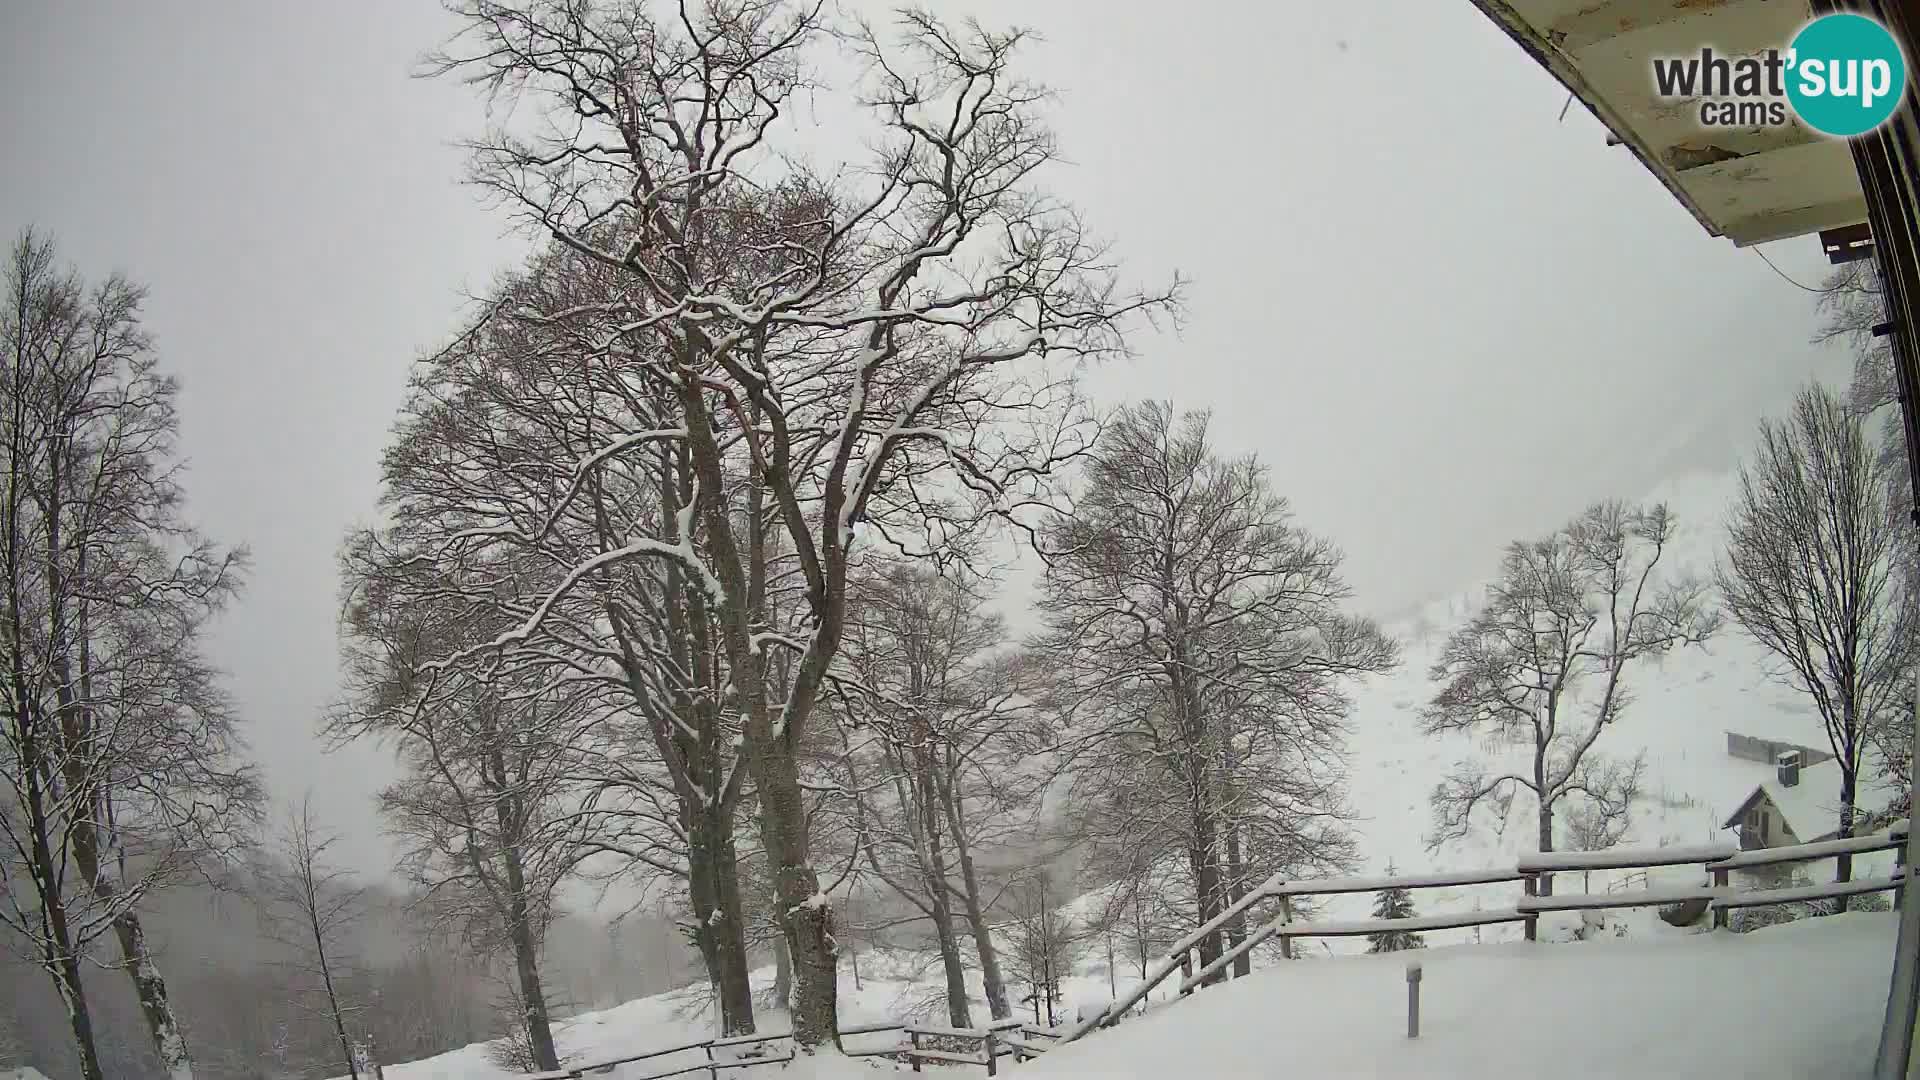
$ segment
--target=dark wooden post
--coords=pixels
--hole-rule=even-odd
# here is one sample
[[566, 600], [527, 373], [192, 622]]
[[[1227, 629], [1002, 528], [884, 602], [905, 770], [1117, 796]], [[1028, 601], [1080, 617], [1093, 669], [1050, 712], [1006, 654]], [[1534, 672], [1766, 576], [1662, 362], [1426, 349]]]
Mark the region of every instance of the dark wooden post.
[[[1294, 959], [1293, 942], [1292, 938], [1283, 930], [1280, 935], [1282, 956], [1286, 959]], [[1290, 894], [1283, 893], [1280, 898], [1282, 913], [1285, 923], [1290, 924], [1293, 920], [1293, 911], [1291, 903]]]
[[921, 1062], [916, 1052], [920, 1048], [918, 1031], [909, 1027], [908, 1030], [911, 1048], [909, 1055], [913, 1072], [917, 1073], [921, 1071]]
[[986, 1072], [989, 1077], [995, 1076], [997, 1072], [996, 1062], [997, 1058], [995, 1043], [995, 1034], [992, 1028], [988, 1028], [983, 1038], [983, 1044], [985, 1052], [985, 1062]]
[[[1537, 941], [1537, 912], [1528, 911], [1524, 921], [1524, 938], [1528, 941]], [[1536, 893], [1536, 879], [1530, 874], [1523, 877], [1523, 887], [1526, 897], [1534, 897]]]
[[[1712, 922], [1715, 929], [1726, 928], [1729, 924], [1729, 916], [1728, 909], [1718, 903], [1724, 896], [1712, 902], [1713, 918]], [[1715, 889], [1723, 892], [1727, 889], [1729, 882], [1729, 872], [1723, 868], [1717, 868], [1712, 871], [1712, 881]]]
[[707, 1067], [709, 1072], [710, 1080], [717, 1080], [717, 1074], [718, 1070], [715, 1066], [715, 1061], [712, 1041], [706, 1041], [702, 1046], [708, 1061]]
[[1905, 885], [1907, 862], [1907, 843], [1903, 840], [1895, 849], [1896, 862], [1894, 879], [1898, 885], [1893, 891], [1892, 907], [1896, 910], [1902, 909], [1904, 896], [1907, 891]]

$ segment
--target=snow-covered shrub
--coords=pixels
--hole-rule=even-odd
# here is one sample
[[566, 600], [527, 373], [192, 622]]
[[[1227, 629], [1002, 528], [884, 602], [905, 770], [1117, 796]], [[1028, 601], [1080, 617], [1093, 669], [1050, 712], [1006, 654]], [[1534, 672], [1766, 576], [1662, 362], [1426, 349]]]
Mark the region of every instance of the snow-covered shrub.
[[489, 1063], [497, 1068], [522, 1073], [538, 1072], [538, 1063], [534, 1054], [529, 1029], [523, 1024], [514, 1024], [507, 1035], [487, 1043], [486, 1054]]
[[[1869, 893], [1846, 898], [1848, 912], [1883, 912], [1891, 910], [1890, 893]], [[1811, 914], [1826, 915], [1837, 913], [1840, 909], [1838, 900], [1822, 900], [1808, 903]]]

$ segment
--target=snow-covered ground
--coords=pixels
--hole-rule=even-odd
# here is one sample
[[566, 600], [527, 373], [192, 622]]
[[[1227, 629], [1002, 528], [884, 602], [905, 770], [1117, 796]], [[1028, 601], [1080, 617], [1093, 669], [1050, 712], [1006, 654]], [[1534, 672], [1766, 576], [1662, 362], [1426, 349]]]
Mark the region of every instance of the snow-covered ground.
[[[1815, 919], [1740, 935], [1723, 932], [1665, 941], [1626, 939], [1552, 945], [1466, 946], [1278, 965], [1057, 1050], [1017, 1070], [1017, 1075], [1082, 1080], [1171, 1080], [1182, 1077], [1416, 1077], [1427, 1078], [1742, 1077], [1750, 1079], [1869, 1076], [1888, 981], [1896, 926], [1894, 915], [1882, 913]], [[1421, 1038], [1405, 1038], [1405, 957], [1415, 955], [1423, 965]]]
[[[1547, 1075], [1563, 1080], [1587, 1077], [1745, 1077], [1751, 1079], [1865, 1076], [1870, 1070], [1896, 929], [1895, 915], [1875, 912], [1814, 919], [1739, 935], [1728, 933], [1551, 944], [1465, 945], [1378, 956], [1350, 956], [1283, 963], [1159, 1008], [1012, 1069], [1010, 1075], [1098, 1080], [1273, 1076], [1281, 1062], [1287, 1075], [1470, 1078]], [[563, 1026], [560, 1039], [574, 1065], [701, 1039], [706, 1026], [676, 1015], [677, 1002], [668, 994], [581, 1017]], [[509, 1080], [512, 1074], [490, 1064], [479, 1045], [386, 1070], [388, 1080]], [[828, 1058], [787, 1067], [735, 1070], [740, 1080], [854, 1080], [897, 1069], [890, 1062]], [[862, 990], [842, 985], [851, 1017], [885, 1015], [914, 984], [869, 979]], [[1405, 1038], [1405, 965], [1410, 956], [1423, 966], [1420, 1039]], [[705, 1059], [700, 1051], [617, 1068], [610, 1080], [629, 1080]], [[763, 1024], [776, 1031], [785, 1021], [773, 1014]]]

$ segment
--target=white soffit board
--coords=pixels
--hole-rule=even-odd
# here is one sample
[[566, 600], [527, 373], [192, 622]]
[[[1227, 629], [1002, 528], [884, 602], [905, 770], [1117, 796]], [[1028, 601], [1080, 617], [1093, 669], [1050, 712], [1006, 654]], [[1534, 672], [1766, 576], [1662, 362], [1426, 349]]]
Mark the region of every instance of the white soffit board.
[[1657, 100], [1652, 69], [1653, 58], [1697, 56], [1704, 45], [1721, 55], [1740, 56], [1785, 46], [1812, 15], [1806, 0], [1472, 0], [1481, 9], [1583, 101], [1710, 232], [1745, 246], [1865, 221], [1866, 208], [1848, 144], [1805, 128], [1796, 119], [1782, 128], [1704, 127], [1699, 120], [1698, 102]]

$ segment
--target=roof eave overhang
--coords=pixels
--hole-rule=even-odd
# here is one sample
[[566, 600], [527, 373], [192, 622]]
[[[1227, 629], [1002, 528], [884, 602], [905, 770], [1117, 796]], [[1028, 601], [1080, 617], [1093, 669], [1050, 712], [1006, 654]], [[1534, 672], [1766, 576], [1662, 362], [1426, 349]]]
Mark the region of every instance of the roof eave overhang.
[[[1475, 5], [1587, 107], [1709, 234], [1744, 246], [1804, 235], [1866, 220], [1866, 206], [1846, 145], [1793, 124], [1784, 129], [1709, 132], [1693, 121], [1680, 139], [1674, 110], [1650, 110], [1653, 55], [1690, 55], [1705, 45], [1702, 18], [1753, 15], [1749, 22], [1766, 26], [1774, 44], [1783, 47], [1795, 27], [1812, 13], [1802, 0], [1474, 0]], [[1727, 159], [1675, 161], [1691, 136], [1708, 158], [1723, 148], [1707, 145], [1715, 138], [1738, 147]], [[1584, 63], [1584, 59], [1604, 54], [1607, 63]]]

